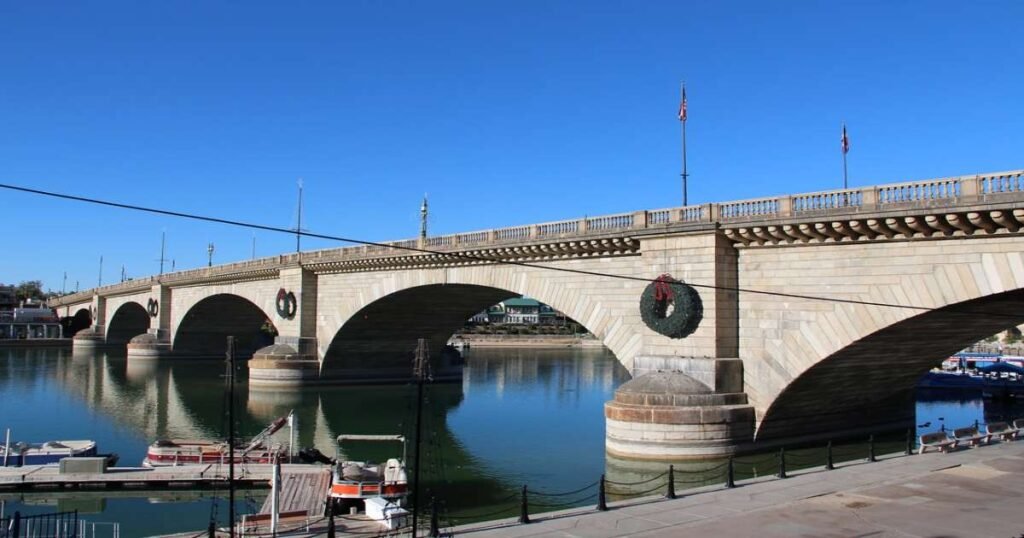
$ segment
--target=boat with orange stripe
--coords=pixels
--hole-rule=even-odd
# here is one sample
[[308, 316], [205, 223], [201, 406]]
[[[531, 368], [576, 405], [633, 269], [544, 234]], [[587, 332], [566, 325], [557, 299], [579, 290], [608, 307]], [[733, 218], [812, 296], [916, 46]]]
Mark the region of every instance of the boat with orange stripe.
[[340, 501], [349, 500], [360, 500], [379, 497], [400, 500], [408, 495], [408, 480], [404, 463], [406, 446], [404, 435], [354, 435], [344, 434], [338, 436], [339, 450], [342, 443], [349, 442], [396, 442], [402, 444], [402, 458], [388, 458], [383, 464], [364, 461], [344, 461], [339, 457], [334, 467], [329, 496]]

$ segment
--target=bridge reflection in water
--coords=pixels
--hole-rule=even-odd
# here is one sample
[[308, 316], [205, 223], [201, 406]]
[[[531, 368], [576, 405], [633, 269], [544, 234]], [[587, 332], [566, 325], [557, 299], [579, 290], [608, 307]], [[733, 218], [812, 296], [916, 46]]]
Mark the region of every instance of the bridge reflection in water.
[[[429, 494], [443, 501], [450, 517], [487, 511], [518, 492], [522, 484], [553, 491], [596, 480], [605, 470], [603, 404], [628, 375], [611, 354], [601, 349], [494, 350], [474, 349], [468, 358], [463, 382], [430, 384], [426, 395], [423, 468]], [[122, 356], [101, 352], [88, 356], [55, 349], [0, 350], [0, 406], [19, 410], [11, 426], [17, 439], [93, 438], [99, 442], [101, 450], [120, 453], [122, 465], [139, 465], [148, 444], [158, 438], [220, 438], [224, 427], [224, 367], [219, 361], [128, 361]], [[314, 446], [333, 458], [338, 433], [413, 433], [415, 406], [412, 385], [307, 387], [293, 392], [249, 390], [243, 367], [236, 391], [239, 436], [253, 436], [271, 420], [294, 409], [299, 421], [299, 446]], [[345, 457], [375, 459], [391, 455], [391, 447], [353, 446]], [[204, 528], [207, 514], [198, 514], [187, 528]], [[280, 432], [277, 440], [284, 442], [288, 433]]]

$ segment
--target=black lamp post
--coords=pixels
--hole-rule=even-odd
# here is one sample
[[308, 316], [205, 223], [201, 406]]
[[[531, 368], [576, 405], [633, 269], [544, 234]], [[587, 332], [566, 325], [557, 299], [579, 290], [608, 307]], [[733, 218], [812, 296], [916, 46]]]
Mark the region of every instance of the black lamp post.
[[212, 242], [208, 244], [207, 253], [208, 251], [208, 267], [212, 267], [212, 256], [214, 252], [215, 248], [214, 249], [214, 245]]

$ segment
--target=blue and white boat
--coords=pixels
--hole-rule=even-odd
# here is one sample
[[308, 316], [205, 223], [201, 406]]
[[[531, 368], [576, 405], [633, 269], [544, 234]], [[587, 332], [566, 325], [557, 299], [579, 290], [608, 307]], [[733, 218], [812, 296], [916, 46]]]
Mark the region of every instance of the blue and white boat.
[[97, 456], [97, 445], [95, 441], [87, 440], [60, 440], [40, 443], [12, 442], [7, 445], [0, 445], [0, 465], [8, 466], [42, 465], [59, 463], [61, 459], [69, 457], [80, 457]]

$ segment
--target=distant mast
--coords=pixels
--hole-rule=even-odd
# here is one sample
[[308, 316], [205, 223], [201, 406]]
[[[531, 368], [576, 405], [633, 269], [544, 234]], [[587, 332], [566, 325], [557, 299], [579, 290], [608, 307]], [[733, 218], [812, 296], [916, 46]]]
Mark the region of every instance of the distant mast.
[[298, 179], [298, 204], [297, 215], [296, 238], [296, 252], [300, 252], [301, 248], [302, 204], [303, 183], [301, 178]]

